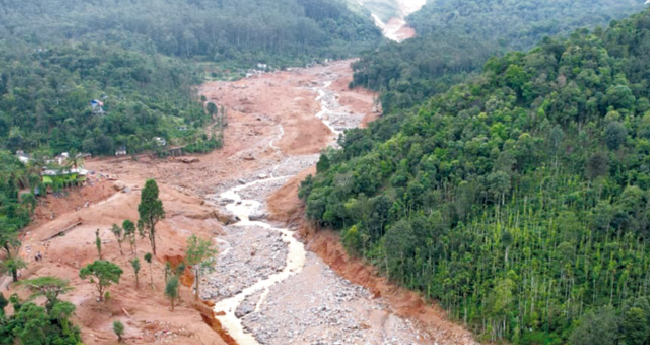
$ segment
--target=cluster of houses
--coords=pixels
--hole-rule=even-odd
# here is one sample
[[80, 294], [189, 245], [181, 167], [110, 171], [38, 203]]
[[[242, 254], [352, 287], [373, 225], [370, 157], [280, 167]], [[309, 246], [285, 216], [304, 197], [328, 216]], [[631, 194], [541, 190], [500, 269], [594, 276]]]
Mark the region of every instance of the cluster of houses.
[[[80, 166], [73, 166], [66, 165], [70, 158], [70, 153], [64, 152], [54, 157], [46, 159], [44, 162], [46, 166], [41, 170], [41, 179], [42, 185], [49, 189], [54, 189], [54, 187], [62, 187], [62, 188], [85, 184], [89, 171]], [[17, 151], [16, 154], [17, 158], [24, 164], [28, 164], [32, 158], [28, 154], [23, 151]], [[93, 156], [89, 153], [79, 153], [76, 158], [87, 159]], [[38, 189], [36, 194], [39, 194]]]

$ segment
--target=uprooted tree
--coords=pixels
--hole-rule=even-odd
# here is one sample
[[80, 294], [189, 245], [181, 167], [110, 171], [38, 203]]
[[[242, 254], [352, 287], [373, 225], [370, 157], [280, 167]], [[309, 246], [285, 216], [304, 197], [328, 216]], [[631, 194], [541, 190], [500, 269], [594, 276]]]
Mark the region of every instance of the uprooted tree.
[[165, 213], [162, 202], [159, 198], [159, 189], [155, 179], [150, 179], [146, 181], [145, 187], [142, 192], [141, 201], [138, 209], [140, 214], [139, 229], [142, 236], [147, 236], [151, 243], [153, 254], [156, 255], [156, 232], [155, 227], [157, 223], [165, 217]]
[[99, 301], [104, 301], [105, 290], [113, 284], [117, 284], [123, 272], [121, 268], [114, 264], [107, 261], [95, 261], [95, 262], [81, 269], [80, 274], [80, 278], [86, 280], [84, 279], [90, 278], [90, 282], [96, 285], [99, 295]]

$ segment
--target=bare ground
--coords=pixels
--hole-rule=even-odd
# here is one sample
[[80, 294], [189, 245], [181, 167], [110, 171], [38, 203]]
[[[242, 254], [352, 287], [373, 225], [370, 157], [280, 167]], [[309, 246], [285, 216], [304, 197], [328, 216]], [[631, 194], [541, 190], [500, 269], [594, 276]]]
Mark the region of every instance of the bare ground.
[[[314, 253], [308, 253], [304, 273], [271, 288], [265, 302], [260, 302], [257, 319], [247, 321], [249, 330], [274, 320], [281, 324], [287, 320], [286, 308], [294, 296], [298, 304], [294, 307], [317, 319], [324, 316], [322, 310], [311, 310], [310, 300], [333, 304], [331, 294], [324, 290], [304, 301], [292, 291], [292, 282], [302, 289], [312, 289], [319, 280], [323, 286], [349, 288], [355, 303], [348, 305], [347, 297], [334, 296], [334, 302], [342, 298], [344, 305], [327, 310], [338, 310], [353, 318], [360, 333], [373, 344], [391, 343], [385, 335], [399, 333], [397, 339], [406, 339], [410, 333], [416, 334], [415, 343], [468, 344], [472, 338], [461, 327], [447, 321], [440, 310], [425, 303], [415, 294], [395, 288], [359, 262], [349, 258], [339, 244], [335, 234], [326, 232], [313, 233], [303, 219], [297, 195], [298, 182], [312, 170], [318, 154], [334, 137], [332, 131], [314, 116], [321, 108], [314, 90], [325, 82], [332, 82], [326, 90], [331, 101], [364, 125], [377, 118], [371, 91], [346, 89], [352, 76], [349, 60], [315, 68], [273, 73], [233, 83], [214, 82], [203, 85], [200, 92], [219, 105], [228, 108], [229, 126], [225, 132], [225, 148], [200, 157], [198, 162], [189, 164], [174, 159], [159, 160], [144, 156], [137, 161], [107, 158], [86, 162], [86, 168], [117, 178], [129, 188], [130, 193], [116, 193], [111, 188], [113, 182], [99, 179], [91, 186], [84, 187], [66, 199], [50, 199], [38, 207], [37, 221], [25, 234], [23, 253], [28, 258], [38, 250], [43, 251], [46, 260], [31, 264], [21, 278], [51, 275], [68, 278], [76, 289], [65, 297], [78, 306], [75, 323], [81, 326], [84, 342], [88, 344], [114, 344], [111, 323], [119, 319], [125, 324], [127, 341], [134, 344], [157, 343], [190, 344], [234, 344], [215, 317], [209, 306], [192, 303], [191, 290], [183, 287], [183, 300], [173, 313], [162, 293], [164, 261], [181, 261], [186, 238], [191, 234], [217, 238], [221, 252], [219, 259], [224, 267], [242, 267], [242, 259], [236, 255], [229, 261], [221, 256], [237, 254], [236, 249], [242, 247], [250, 253], [250, 241], [233, 246], [233, 236], [260, 242], [260, 257], [282, 259], [283, 244], [268, 246], [264, 236], [220, 224], [221, 206], [214, 196], [240, 183], [273, 176], [298, 175], [283, 185], [264, 186], [245, 193], [244, 197], [261, 201], [269, 212], [270, 221], [277, 226], [286, 223], [306, 236]], [[141, 188], [147, 178], [157, 178], [167, 217], [158, 227], [158, 252], [151, 275], [145, 262], [140, 276], [141, 288], [135, 289], [134, 276], [128, 262], [132, 256], [126, 243], [121, 255], [109, 227], [126, 219], [136, 220]], [[94, 231], [99, 228], [103, 241], [103, 257], [119, 265], [125, 271], [119, 285], [110, 288], [111, 300], [104, 304], [96, 303], [94, 286], [78, 278], [78, 268], [97, 259]], [[286, 333], [279, 337], [258, 331], [268, 343], [278, 344], [297, 339], [298, 333]], [[316, 327], [309, 326], [302, 339], [305, 344], [316, 343]], [[79, 221], [83, 222], [64, 235], [43, 241], [62, 229]], [[141, 258], [150, 248], [147, 240], [138, 240], [137, 255]], [[326, 328], [334, 340], [341, 327], [333, 323]], [[222, 277], [213, 281], [217, 288], [225, 286]], [[270, 269], [282, 269], [274, 266], [273, 260], [264, 260]], [[381, 312], [368, 311], [377, 305]], [[190, 284], [193, 278], [187, 277], [184, 284]], [[328, 264], [337, 274], [329, 273]], [[370, 291], [372, 299], [362, 291]], [[155, 288], [149, 283], [153, 277]]]

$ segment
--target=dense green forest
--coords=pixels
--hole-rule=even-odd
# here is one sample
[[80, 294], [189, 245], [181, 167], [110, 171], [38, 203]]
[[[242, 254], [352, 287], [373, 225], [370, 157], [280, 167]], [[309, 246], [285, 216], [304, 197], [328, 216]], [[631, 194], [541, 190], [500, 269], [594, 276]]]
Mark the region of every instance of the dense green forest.
[[238, 65], [252, 67], [258, 63], [293, 65], [318, 59], [328, 58], [333, 59], [355, 56], [363, 50], [375, 47], [381, 41], [381, 31], [376, 28], [369, 15], [363, 16], [351, 11], [342, 0], [143, 0], [139, 1], [123, 0], [52, 0], [48, 1], [32, 0], [5, 0], [0, 3], [0, 37], [11, 35], [28, 38], [35, 43], [85, 39], [121, 44], [124, 48], [135, 48], [147, 52], [221, 63], [232, 62]]
[[[190, 88], [200, 81], [198, 72], [187, 64], [161, 56], [150, 56], [134, 51], [127, 51], [116, 47], [91, 43], [76, 43], [71, 46], [53, 47], [49, 49], [34, 49], [30, 44], [16, 43], [0, 48], [0, 145], [11, 151], [43, 149], [56, 153], [73, 149], [96, 154], [113, 154], [116, 148], [126, 146], [130, 153], [138, 152], [145, 148], [153, 148], [152, 137], [172, 138], [176, 144], [193, 143], [202, 136], [202, 126], [211, 120]], [[93, 98], [102, 100], [104, 113], [93, 112], [90, 102]]]
[[496, 341], [504, 338], [515, 344], [648, 344], [650, 340], [650, 309], [647, 298], [650, 286], [650, 57], [650, 9], [627, 20], [613, 21], [607, 29], [579, 29], [567, 37], [545, 38], [529, 53], [511, 53], [488, 61], [479, 75], [429, 99], [419, 110], [390, 115], [364, 129], [350, 131], [338, 140], [343, 149], [325, 151], [318, 164], [316, 176], [303, 181], [299, 195], [306, 201], [307, 215], [319, 225], [341, 229], [342, 241], [352, 253], [365, 257], [393, 281], [439, 301], [449, 315], [467, 324], [481, 339]]
[[[344, 2], [326, 0], [238, 1], [163, 0], [131, 1], [109, 0], [86, 1], [78, 0], [29, 1], [5, 0], [0, 2], [0, 148], [29, 151], [43, 149], [55, 153], [74, 149], [95, 154], [113, 154], [115, 149], [125, 146], [130, 154], [156, 148], [153, 137], [163, 137], [173, 145], [186, 145], [190, 151], [205, 151], [221, 146], [218, 136], [203, 132], [203, 127], [219, 116], [213, 113], [207, 114], [193, 89], [205, 77], [204, 62], [223, 70], [233, 67], [244, 68], [263, 63], [276, 67], [302, 64], [316, 60], [349, 57], [376, 46], [381, 40], [381, 33], [368, 18], [350, 10]], [[93, 98], [104, 102], [103, 113], [92, 112], [90, 102]]]
[[489, 0], [476, 1], [470, 0], [442, 0], [431, 1], [420, 10], [407, 18], [408, 23], [417, 30], [418, 36], [400, 43], [394, 42], [381, 47], [375, 52], [364, 54], [362, 60], [355, 65], [355, 79], [353, 85], [365, 86], [382, 93], [381, 98], [385, 111], [410, 107], [437, 93], [446, 91], [449, 86], [464, 80], [469, 73], [479, 70], [490, 57], [514, 50], [527, 50], [545, 36], [559, 34], [564, 35], [579, 27], [591, 27], [608, 24], [610, 20], [619, 19], [642, 9], [644, 0], [571, 0], [549, 1], [545, 0], [517, 1]]

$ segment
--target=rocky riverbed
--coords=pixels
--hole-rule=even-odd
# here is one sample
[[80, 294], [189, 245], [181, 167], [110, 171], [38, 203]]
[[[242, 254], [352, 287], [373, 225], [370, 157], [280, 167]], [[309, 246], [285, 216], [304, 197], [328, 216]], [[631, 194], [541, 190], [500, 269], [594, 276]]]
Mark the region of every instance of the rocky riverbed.
[[[281, 187], [289, 178], [318, 161], [318, 155], [284, 157], [279, 151], [280, 161], [275, 165], [254, 173], [250, 177], [224, 183], [217, 187], [212, 202], [228, 209], [241, 221], [225, 227], [226, 235], [219, 238], [218, 271], [204, 278], [202, 297], [217, 301], [215, 309], [219, 319], [234, 339], [241, 345], [255, 344], [274, 345], [299, 344], [323, 345], [328, 344], [384, 344], [389, 345], [428, 344], [428, 338], [407, 320], [395, 316], [382, 298], [376, 298], [366, 289], [340, 277], [332, 271], [313, 253], [305, 251], [304, 245], [293, 238], [293, 230], [266, 221], [266, 198]], [[308, 88], [316, 93], [323, 109], [315, 115], [337, 134], [344, 130], [358, 126], [363, 118], [338, 104], [337, 95], [328, 88], [331, 82], [311, 84]], [[272, 141], [268, 146], [277, 150]], [[278, 140], [283, 136], [280, 129]]]

